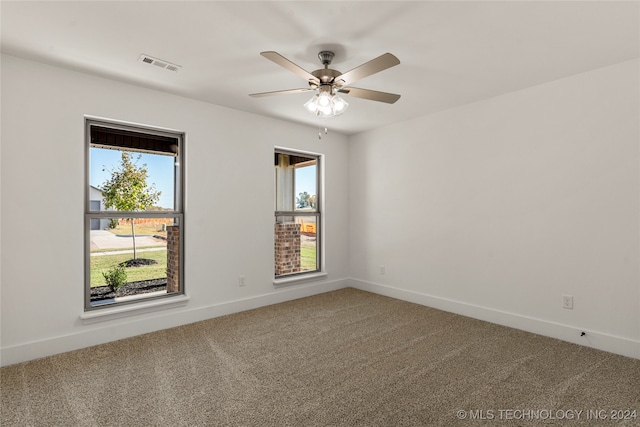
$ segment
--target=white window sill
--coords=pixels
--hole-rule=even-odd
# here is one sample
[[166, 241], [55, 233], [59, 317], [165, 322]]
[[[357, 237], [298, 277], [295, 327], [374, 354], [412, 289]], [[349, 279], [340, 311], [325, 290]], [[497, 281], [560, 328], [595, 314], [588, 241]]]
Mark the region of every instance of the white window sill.
[[326, 279], [325, 278], [329, 275], [325, 272], [319, 272], [313, 273], [300, 275], [296, 275], [282, 278], [278, 278], [273, 280], [273, 284], [276, 288], [289, 286], [304, 283]]
[[83, 324], [89, 324], [147, 313], [186, 305], [189, 299], [188, 295], [177, 295], [177, 296], [140, 302], [140, 303], [96, 310], [85, 312], [80, 315]]

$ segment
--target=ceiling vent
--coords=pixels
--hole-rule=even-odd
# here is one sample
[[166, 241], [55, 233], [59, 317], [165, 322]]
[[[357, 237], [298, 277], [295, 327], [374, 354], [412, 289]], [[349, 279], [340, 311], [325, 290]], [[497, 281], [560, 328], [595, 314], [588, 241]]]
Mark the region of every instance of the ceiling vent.
[[171, 71], [177, 72], [181, 66], [173, 63], [156, 58], [150, 56], [145, 54], [141, 54], [139, 58], [140, 61], [149, 64]]

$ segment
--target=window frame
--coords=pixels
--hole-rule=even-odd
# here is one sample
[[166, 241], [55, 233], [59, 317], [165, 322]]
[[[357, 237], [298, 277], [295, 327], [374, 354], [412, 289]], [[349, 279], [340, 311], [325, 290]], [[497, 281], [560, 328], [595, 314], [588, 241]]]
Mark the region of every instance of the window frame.
[[[93, 117], [85, 115], [85, 140], [84, 144], [85, 156], [84, 245], [84, 309], [85, 313], [155, 300], [180, 297], [184, 298], [185, 294], [184, 271], [184, 238], [185, 234], [184, 207], [184, 178], [185, 174], [184, 157], [185, 133], [180, 131]], [[179, 227], [178, 268], [178, 291], [161, 295], [155, 295], [145, 296], [141, 293], [138, 298], [128, 299], [107, 304], [91, 305], [90, 271], [91, 253], [91, 220], [104, 218], [173, 218]], [[91, 170], [91, 148], [101, 148], [99, 144], [91, 144], [91, 130], [93, 126], [123, 131], [127, 131], [177, 139], [177, 150], [173, 169], [174, 189], [174, 197], [173, 210], [153, 211], [125, 211], [91, 210], [91, 186], [90, 182]], [[153, 154], [157, 154], [162, 151], [134, 149], [129, 151]], [[122, 152], [127, 150], [112, 144], [112, 149]]]
[[275, 155], [282, 154], [304, 157], [315, 160], [316, 174], [315, 172], [316, 190], [316, 206], [314, 211], [299, 211], [295, 209], [295, 191], [296, 185], [294, 172], [292, 185], [293, 193], [293, 211], [279, 210], [277, 208], [278, 193], [277, 184], [277, 178], [274, 170], [274, 225], [277, 224], [277, 218], [281, 216], [286, 216], [297, 217], [304, 216], [315, 217], [316, 221], [316, 269], [290, 273], [279, 275], [275, 275], [275, 264], [274, 267], [274, 284], [289, 284], [299, 282], [303, 282], [326, 276], [323, 260], [324, 236], [324, 195], [323, 190], [324, 162], [324, 158], [323, 154], [275, 146], [273, 152]]

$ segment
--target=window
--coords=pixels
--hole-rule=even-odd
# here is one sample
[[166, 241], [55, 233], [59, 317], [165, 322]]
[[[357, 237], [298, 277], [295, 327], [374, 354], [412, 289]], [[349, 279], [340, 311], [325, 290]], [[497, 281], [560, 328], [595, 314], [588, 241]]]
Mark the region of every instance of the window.
[[85, 214], [85, 311], [148, 299], [184, 294], [183, 265], [183, 242], [184, 228], [183, 205], [183, 134], [87, 119], [86, 124], [86, 141], [87, 158]]
[[320, 256], [321, 252], [320, 231], [321, 224], [320, 175], [320, 156], [303, 153], [275, 150], [275, 192], [276, 196], [275, 205], [275, 260], [274, 269], [276, 278], [292, 275], [319, 272], [321, 268]]

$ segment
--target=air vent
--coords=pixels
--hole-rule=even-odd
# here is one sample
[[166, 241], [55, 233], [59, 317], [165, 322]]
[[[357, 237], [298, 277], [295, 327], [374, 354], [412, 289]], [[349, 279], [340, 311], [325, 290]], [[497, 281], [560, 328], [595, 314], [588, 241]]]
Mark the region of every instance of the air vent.
[[157, 66], [157, 67], [165, 69], [171, 71], [177, 72], [181, 66], [176, 64], [173, 64], [167, 61], [161, 60], [157, 58], [152, 57], [148, 55], [143, 54], [139, 56], [139, 60], [145, 63]]

